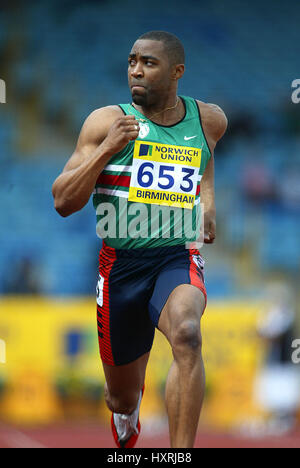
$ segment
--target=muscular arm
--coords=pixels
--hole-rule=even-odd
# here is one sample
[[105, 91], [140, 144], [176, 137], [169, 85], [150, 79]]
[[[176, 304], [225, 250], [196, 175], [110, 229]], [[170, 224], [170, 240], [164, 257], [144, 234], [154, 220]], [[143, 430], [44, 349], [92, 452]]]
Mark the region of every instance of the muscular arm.
[[122, 111], [116, 106], [110, 106], [95, 111], [87, 118], [80, 133], [75, 151], [65, 166], [62, 172], [53, 183], [52, 192], [54, 199], [55, 208], [60, 215], [65, 217], [83, 208], [87, 203], [94, 188], [98, 177], [109, 160], [115, 153], [119, 151], [131, 140], [137, 138], [138, 132], [134, 125], [138, 125], [133, 116], [123, 116]]
[[208, 163], [201, 181], [201, 201], [204, 205], [204, 221], [205, 225], [204, 229], [205, 239], [205, 243], [211, 243], [214, 241], [216, 233], [216, 215], [215, 198], [214, 175], [214, 150], [218, 141], [222, 138], [227, 128], [227, 119], [221, 108], [213, 104], [206, 104], [197, 100], [201, 116], [203, 128], [211, 153], [211, 157]]

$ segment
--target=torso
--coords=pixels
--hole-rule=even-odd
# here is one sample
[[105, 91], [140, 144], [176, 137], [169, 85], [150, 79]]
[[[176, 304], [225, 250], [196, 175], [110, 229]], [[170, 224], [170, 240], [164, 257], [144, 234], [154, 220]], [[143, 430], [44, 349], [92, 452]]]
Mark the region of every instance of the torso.
[[[194, 228], [200, 208], [200, 181], [210, 157], [210, 142], [203, 131], [198, 104], [193, 98], [184, 97], [180, 100], [184, 110], [181, 120], [169, 125], [162, 125], [149, 120], [130, 104], [119, 105], [119, 109], [126, 114], [133, 114], [140, 123], [139, 137], [110, 159], [109, 163], [98, 178], [93, 199], [97, 214], [97, 234], [103, 238], [100, 226], [104, 224], [106, 214], [101, 212], [105, 202], [115, 209], [116, 223], [116, 232], [111, 231], [109, 236], [104, 239], [107, 245], [116, 248], [149, 248], [183, 244], [188, 240], [183, 229], [184, 213], [191, 214]], [[170, 217], [170, 212], [173, 212], [172, 222], [159, 224], [160, 216]], [[132, 234], [140, 233], [141, 237], [133, 238]], [[113, 223], [113, 209], [110, 216]]]

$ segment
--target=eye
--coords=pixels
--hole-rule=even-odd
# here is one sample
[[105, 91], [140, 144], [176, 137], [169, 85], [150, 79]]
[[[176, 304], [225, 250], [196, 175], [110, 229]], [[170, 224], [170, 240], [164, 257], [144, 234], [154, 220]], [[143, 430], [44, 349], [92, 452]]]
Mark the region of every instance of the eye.
[[136, 63], [135, 62], [133, 59], [129, 59], [128, 61], [128, 65], [131, 66], [132, 66]]

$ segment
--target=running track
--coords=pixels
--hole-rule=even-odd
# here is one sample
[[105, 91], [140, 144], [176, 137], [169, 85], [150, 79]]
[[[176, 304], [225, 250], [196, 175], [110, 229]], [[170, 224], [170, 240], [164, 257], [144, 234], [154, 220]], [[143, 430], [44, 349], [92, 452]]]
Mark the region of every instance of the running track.
[[[102, 425], [94, 423], [69, 423], [40, 427], [22, 428], [0, 423], [0, 448], [115, 448], [109, 429]], [[283, 436], [276, 436], [260, 438], [247, 438], [226, 434], [221, 434], [207, 431], [198, 433], [195, 448], [300, 448], [300, 428], [289, 433]], [[145, 434], [141, 433], [136, 448], [169, 448], [168, 434], [164, 431], [155, 435], [150, 435], [147, 430]]]

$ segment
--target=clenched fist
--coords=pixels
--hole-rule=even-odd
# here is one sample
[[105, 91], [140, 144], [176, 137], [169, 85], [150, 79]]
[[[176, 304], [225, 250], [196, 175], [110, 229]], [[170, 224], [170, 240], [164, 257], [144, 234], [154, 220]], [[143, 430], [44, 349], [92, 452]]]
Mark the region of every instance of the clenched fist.
[[123, 149], [129, 142], [136, 139], [139, 133], [139, 124], [134, 115], [127, 115], [117, 119], [110, 128], [110, 129], [103, 143], [108, 152], [112, 154], [112, 155], [117, 153]]

